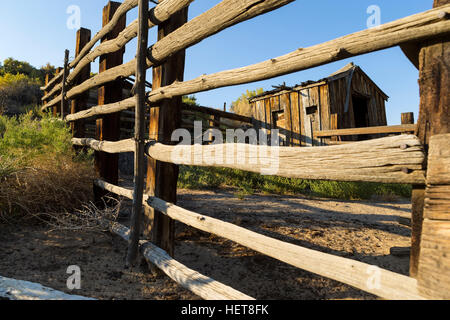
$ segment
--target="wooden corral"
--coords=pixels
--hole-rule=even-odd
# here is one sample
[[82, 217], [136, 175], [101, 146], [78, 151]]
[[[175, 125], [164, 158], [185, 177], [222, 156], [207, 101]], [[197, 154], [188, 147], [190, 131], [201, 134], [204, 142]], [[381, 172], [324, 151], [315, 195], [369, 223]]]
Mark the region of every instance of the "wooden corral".
[[[294, 0], [223, 0], [217, 5], [193, 19], [179, 23], [171, 19], [181, 10], [187, 8], [193, 0], [163, 0], [149, 11], [147, 0], [126, 0], [122, 3], [108, 3], [117, 10], [109, 15], [109, 20], [69, 64], [42, 88], [45, 93], [42, 110], [56, 111], [64, 100], [74, 98], [93, 89], [136, 75], [134, 96], [124, 95], [118, 99], [98, 99], [98, 105], [84, 108], [65, 117], [70, 122], [109, 115], [135, 108], [135, 123], [134, 138], [118, 141], [101, 134], [95, 139], [73, 137], [73, 144], [92, 148], [97, 152], [113, 154], [135, 151], [135, 190], [122, 188], [100, 174], [94, 187], [134, 200], [131, 229], [113, 225], [111, 230], [129, 241], [129, 252], [137, 252], [138, 246], [146, 259], [189, 290], [196, 290], [192, 285], [199, 276], [169, 258], [173, 247], [173, 221], [178, 221], [203, 231], [223, 237], [296, 267], [339, 281], [386, 299], [449, 299], [450, 286], [449, 269], [449, 145], [449, 66], [450, 0], [434, 0], [434, 9], [307, 48], [301, 48], [282, 56], [237, 69], [227, 70], [185, 81], [180, 76], [184, 68], [184, 53], [174, 62], [174, 56], [189, 47], [233, 25], [288, 4]], [[288, 177], [325, 180], [406, 183], [413, 184], [412, 208], [411, 266], [409, 277], [379, 268], [380, 286], [369, 285], [372, 276], [367, 272], [371, 266], [358, 261], [313, 250], [258, 234], [237, 226], [180, 208], [166, 194], [176, 195], [176, 174], [152, 175], [153, 169], [164, 164], [172, 164], [175, 172], [178, 164], [201, 166], [213, 165]], [[176, 146], [167, 143], [168, 131], [151, 141], [145, 141], [142, 131], [146, 108], [162, 108], [164, 112], [151, 112], [149, 134], [161, 124], [180, 117], [180, 97], [204, 91], [268, 79], [400, 45], [407, 56], [420, 69], [421, 103], [418, 125], [414, 125], [410, 116], [402, 120], [403, 126], [387, 127], [384, 106], [387, 97], [359, 67], [350, 65], [318, 83], [305, 83], [292, 88], [282, 87], [273, 92], [252, 100], [257, 111], [255, 125], [269, 131], [280, 126], [284, 130], [286, 146], [308, 146], [332, 144], [339, 139], [360, 140], [362, 135], [415, 132], [414, 136], [406, 135], [352, 143], [348, 145], [299, 148], [264, 146], [250, 146], [240, 143], [182, 146], [186, 158], [173, 157]], [[149, 29], [157, 25], [161, 35], [156, 43], [145, 50], [139, 50], [136, 58], [124, 64], [116, 61], [113, 66], [79, 84], [75, 81], [83, 69], [98, 57], [122, 51], [126, 43], [137, 36], [138, 43], [147, 44], [147, 24]], [[241, 294], [223, 286], [207, 286], [202, 280], [196, 293], [205, 298], [222, 296], [228, 299], [243, 298]], [[161, 83], [158, 72], [154, 72], [152, 92], [144, 92], [145, 70], [152, 68], [163, 70], [172, 81]], [[142, 165], [144, 154], [156, 164], [147, 174], [148, 181], [161, 192], [143, 192], [144, 172]], [[142, 207], [158, 211], [165, 219], [163, 224], [155, 219], [139, 220]], [[123, 29], [122, 19], [133, 7], [139, 7], [139, 19]], [[223, 114], [213, 110], [207, 120], [210, 126], [216, 126]], [[264, 173], [265, 160], [278, 165], [277, 170]], [[96, 157], [96, 165], [106, 165], [106, 157]], [[108, 35], [110, 39], [95, 47], [95, 43]], [[151, 230], [151, 234], [140, 237], [140, 230]], [[194, 115], [200, 110], [184, 110], [184, 114]], [[118, 173], [115, 168], [107, 172], [109, 177]], [[113, 31], [120, 25], [124, 31], [117, 34]], [[129, 255], [127, 261], [132, 264], [134, 259]], [[227, 151], [225, 160], [222, 152], [225, 147]]]
[[[248, 128], [253, 126], [254, 122], [252, 118], [208, 107], [194, 105], [183, 103], [181, 107], [182, 119], [179, 128], [188, 130], [194, 139], [194, 133], [193, 131], [195, 122], [202, 122], [202, 130], [215, 129], [219, 129], [224, 132], [228, 129]], [[120, 112], [120, 139], [128, 139], [134, 136], [135, 110], [124, 110]], [[96, 138], [96, 123], [95, 118], [88, 118], [83, 120], [79, 120], [73, 123], [85, 122], [84, 129], [82, 137], [91, 138]], [[89, 92], [87, 101], [84, 103], [87, 109], [97, 106], [98, 98], [98, 90], [92, 88]], [[123, 97], [130, 97], [133, 84], [127, 79], [122, 82], [122, 93]], [[150, 108], [147, 107], [145, 115], [146, 119], [146, 132], [149, 133], [149, 124]], [[151, 84], [147, 82], [147, 88], [151, 89]], [[73, 137], [79, 137], [77, 134]], [[77, 100], [75, 98], [72, 103]], [[149, 138], [148, 133], [146, 138]]]
[[[309, 81], [293, 87], [280, 86], [276, 89], [254, 97], [250, 100], [253, 116], [258, 122], [262, 128], [269, 130], [277, 128], [280, 132], [280, 144], [286, 146], [314, 146], [325, 145], [331, 139], [318, 138], [314, 136], [318, 131], [379, 126], [387, 126], [385, 103], [389, 98], [360, 67], [351, 63], [324, 79], [317, 81]], [[366, 136], [355, 136], [342, 139], [357, 141], [369, 138]]]
[[[120, 113], [121, 120], [120, 127], [120, 133], [121, 139], [133, 136], [134, 132], [134, 112], [132, 115], [132, 125], [126, 120], [130, 118], [129, 111], [124, 111]], [[90, 118], [85, 120], [85, 137], [96, 138], [96, 118]], [[89, 90], [89, 94], [86, 106], [91, 107], [98, 105], [98, 90], [94, 89]], [[123, 85], [122, 94], [125, 97], [130, 97], [131, 93], [132, 84], [128, 81], [123, 81]]]

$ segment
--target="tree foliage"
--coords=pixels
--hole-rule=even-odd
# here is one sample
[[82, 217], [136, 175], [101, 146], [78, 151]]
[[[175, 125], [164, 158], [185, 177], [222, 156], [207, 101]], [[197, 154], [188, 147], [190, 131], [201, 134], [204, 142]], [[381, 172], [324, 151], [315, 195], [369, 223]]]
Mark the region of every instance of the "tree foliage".
[[44, 82], [46, 73], [55, 74], [55, 67], [48, 63], [39, 69], [34, 67], [27, 62], [17, 60], [12, 58], [8, 58], [1, 64], [0, 62], [0, 114], [8, 112], [8, 113], [15, 114], [23, 112], [28, 106], [38, 104], [42, 95], [40, 87]]
[[182, 101], [183, 103], [194, 106], [199, 106], [199, 104], [197, 102], [197, 98], [193, 95], [191, 96], [183, 96]]
[[48, 63], [40, 68], [35, 68], [29, 63], [24, 61], [20, 61], [13, 58], [8, 58], [4, 60], [3, 64], [0, 64], [0, 76], [3, 76], [7, 74], [15, 75], [19, 75], [19, 74], [27, 76], [31, 79], [35, 79], [41, 84], [43, 84], [45, 80], [45, 76], [47, 73], [54, 74], [56, 70], [54, 66]]
[[255, 90], [248, 90], [240, 96], [237, 100], [232, 103], [231, 109], [234, 113], [249, 117], [253, 116], [252, 115], [252, 112], [251, 107], [249, 101], [251, 98], [261, 94], [264, 92], [263, 88], [259, 88]]
[[0, 114], [8, 112], [11, 113], [20, 113], [24, 107], [38, 104], [41, 96], [39, 80], [31, 78], [23, 74], [17, 74], [15, 75], [7, 73], [0, 77]]

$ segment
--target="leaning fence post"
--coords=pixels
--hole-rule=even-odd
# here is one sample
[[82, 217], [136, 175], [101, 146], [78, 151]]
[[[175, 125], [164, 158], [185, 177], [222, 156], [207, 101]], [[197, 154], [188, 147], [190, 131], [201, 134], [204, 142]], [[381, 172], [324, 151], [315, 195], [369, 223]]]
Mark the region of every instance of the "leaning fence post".
[[[103, 180], [113, 184], [118, 184], [118, 162], [119, 158], [117, 154], [110, 154], [102, 152], [96, 152], [95, 157], [95, 166], [97, 174]], [[120, 139], [120, 112], [98, 117], [96, 124], [96, 132], [98, 140], [117, 141]], [[122, 100], [122, 81], [119, 79], [116, 81], [106, 84], [98, 89], [98, 105], [102, 105], [110, 103], [117, 102]], [[123, 63], [123, 56], [125, 47], [116, 52], [101, 56], [100, 59], [99, 71], [100, 73]], [[109, 23], [121, 3], [110, 1], [103, 9], [103, 27]], [[117, 24], [115, 28], [106, 36], [102, 40], [102, 42], [116, 38], [121, 31], [126, 27], [126, 15], [124, 15]], [[104, 197], [107, 193], [102, 189], [94, 185], [94, 190], [95, 202], [99, 207], [103, 206]]]
[[66, 79], [68, 75], [69, 70], [68, 70], [69, 50], [65, 50], [64, 67], [64, 69], [62, 81], [61, 102], [61, 119], [64, 120], [65, 112], [67, 103], [66, 94]]
[[[172, 144], [171, 140], [171, 136], [174, 130], [180, 127], [181, 119], [181, 113], [182, 97], [175, 97], [161, 102], [156, 106], [152, 106], [150, 110], [150, 132], [149, 137], [166, 144]], [[176, 203], [177, 194], [178, 166], [171, 164], [159, 162], [153, 159], [149, 159], [147, 174], [147, 178], [146, 191], [150, 196], [155, 195], [164, 200], [172, 203]], [[156, 245], [166, 251], [173, 257], [174, 252], [174, 221], [162, 213], [152, 209], [146, 208], [145, 213], [145, 233], [152, 241]], [[153, 91], [163, 86], [169, 85], [176, 81], [183, 81], [184, 76], [185, 56], [185, 50], [182, 50], [168, 58], [165, 63], [158, 67], [153, 69]], [[167, 21], [158, 26], [158, 41], [187, 22], [188, 8], [185, 8], [176, 13]]]
[[145, 109], [146, 103], [145, 99], [146, 81], [146, 63], [148, 40], [148, 11], [149, 7], [148, 0], [139, 0], [139, 19], [137, 58], [136, 79], [134, 88], [136, 93], [135, 122], [135, 143], [134, 178], [133, 210], [132, 214], [130, 232], [130, 237], [127, 258], [127, 265], [131, 266], [135, 264], [137, 259], [140, 236], [141, 221], [143, 194], [144, 189], [145, 159], [144, 149], [145, 147]]

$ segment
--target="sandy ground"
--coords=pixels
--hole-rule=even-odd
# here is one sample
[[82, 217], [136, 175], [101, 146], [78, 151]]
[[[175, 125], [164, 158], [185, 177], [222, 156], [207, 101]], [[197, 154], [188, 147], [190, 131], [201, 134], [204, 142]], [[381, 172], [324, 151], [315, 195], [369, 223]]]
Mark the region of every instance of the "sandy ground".
[[[407, 275], [409, 266], [409, 256], [398, 257], [390, 255], [390, 247], [408, 247], [410, 243], [410, 229], [396, 222], [398, 217], [410, 217], [411, 204], [406, 198], [393, 201], [340, 201], [300, 196], [279, 196], [253, 195], [240, 200], [232, 190], [206, 191], [180, 190], [178, 205], [199, 213], [215, 217], [290, 243], [376, 265], [386, 269]], [[199, 298], [163, 275], [156, 277], [144, 272], [145, 267], [132, 271], [124, 269], [124, 260], [126, 252], [126, 242], [108, 233], [54, 231], [50, 233], [47, 226], [10, 226], [0, 225], [0, 276], [41, 283], [46, 286], [69, 293], [102, 299], [128, 299], [183, 300]], [[371, 295], [339, 283], [287, 265], [226, 240], [177, 223], [176, 230], [176, 259], [189, 267], [215, 279], [257, 299], [376, 299]], [[71, 265], [79, 265], [82, 270], [82, 289], [70, 292], [66, 287], [66, 268]]]

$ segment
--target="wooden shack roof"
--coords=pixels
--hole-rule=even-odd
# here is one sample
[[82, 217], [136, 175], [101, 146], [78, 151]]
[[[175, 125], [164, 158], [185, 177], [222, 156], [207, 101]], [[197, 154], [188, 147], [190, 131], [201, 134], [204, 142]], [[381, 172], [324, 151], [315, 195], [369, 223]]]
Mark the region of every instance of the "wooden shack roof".
[[335, 72], [329, 76], [325, 78], [315, 81], [310, 80], [310, 81], [303, 82], [292, 87], [287, 86], [284, 84], [275, 88], [274, 90], [266, 91], [259, 95], [253, 97], [249, 99], [250, 102], [254, 102], [262, 99], [268, 96], [272, 96], [277, 94], [281, 94], [285, 92], [293, 91], [297, 91], [308, 88], [323, 85], [327, 83], [331, 82], [347, 77], [352, 76], [355, 71], [359, 72], [378, 90], [385, 100], [388, 100], [389, 96], [382, 90], [378, 86], [361, 68], [353, 63], [349, 63], [349, 64]]
[[268, 96], [272, 96], [279, 93], [280, 94], [285, 92], [289, 92], [293, 90], [294, 88], [295, 87], [290, 87], [283, 84], [284, 85], [276, 86], [272, 86], [275, 88], [274, 90], [266, 91], [258, 95], [252, 97], [248, 99], [250, 102], [259, 100], [264, 97]]

